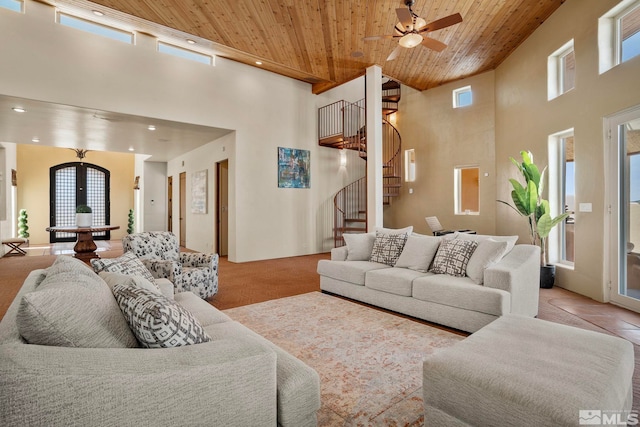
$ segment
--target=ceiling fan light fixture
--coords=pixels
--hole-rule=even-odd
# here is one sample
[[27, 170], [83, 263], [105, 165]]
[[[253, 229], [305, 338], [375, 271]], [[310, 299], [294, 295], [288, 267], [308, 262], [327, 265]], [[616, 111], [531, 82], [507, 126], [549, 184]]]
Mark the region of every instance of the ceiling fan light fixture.
[[399, 41], [400, 46], [407, 48], [412, 48], [418, 45], [422, 42], [423, 38], [420, 34], [414, 33], [409, 33], [401, 37]]
[[420, 17], [416, 17], [418, 18], [415, 18], [413, 28], [414, 26], [414, 30], [418, 31], [425, 27], [427, 24], [426, 20]]

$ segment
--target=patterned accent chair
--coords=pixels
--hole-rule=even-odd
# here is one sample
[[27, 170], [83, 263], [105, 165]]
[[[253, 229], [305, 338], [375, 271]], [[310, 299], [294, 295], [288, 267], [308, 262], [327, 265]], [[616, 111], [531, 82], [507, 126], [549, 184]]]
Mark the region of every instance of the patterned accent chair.
[[179, 251], [179, 243], [177, 237], [171, 232], [142, 232], [125, 236], [122, 240], [124, 252], [132, 251], [144, 264], [155, 278], [166, 278], [174, 284], [177, 292], [190, 291], [204, 299], [214, 296], [218, 291], [218, 264], [219, 258], [218, 254], [188, 253]]

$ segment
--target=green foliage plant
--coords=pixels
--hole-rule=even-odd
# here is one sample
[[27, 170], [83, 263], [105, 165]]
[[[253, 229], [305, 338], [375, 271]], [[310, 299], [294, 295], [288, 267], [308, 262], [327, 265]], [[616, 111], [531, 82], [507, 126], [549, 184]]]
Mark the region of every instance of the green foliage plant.
[[18, 222], [18, 237], [23, 238], [28, 238], [29, 236], [28, 217], [26, 209], [22, 209], [19, 211]]
[[131, 234], [134, 233], [134, 210], [132, 209], [130, 209], [128, 215], [128, 221], [127, 234]]
[[86, 205], [78, 205], [76, 208], [76, 213], [92, 213], [92, 208]]
[[514, 205], [501, 200], [497, 201], [512, 208], [520, 215], [527, 218], [529, 226], [529, 231], [532, 245], [538, 245], [541, 249], [541, 265], [548, 265], [548, 255], [546, 251], [546, 240], [552, 228], [568, 217], [569, 213], [564, 213], [552, 219], [548, 200], [542, 198], [546, 166], [541, 173], [539, 169], [533, 162], [533, 154], [528, 151], [521, 151], [522, 163], [517, 162], [512, 156], [510, 159], [524, 177], [524, 184], [513, 178], [509, 179], [513, 188], [511, 196]]

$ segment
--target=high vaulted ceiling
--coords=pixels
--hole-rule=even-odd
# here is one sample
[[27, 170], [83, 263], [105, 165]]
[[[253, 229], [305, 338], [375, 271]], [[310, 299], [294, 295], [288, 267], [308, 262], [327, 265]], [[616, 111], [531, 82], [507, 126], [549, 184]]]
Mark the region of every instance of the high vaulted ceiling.
[[[93, 0], [108, 17], [110, 9], [135, 17], [130, 19], [146, 20], [203, 39], [217, 55], [254, 66], [261, 60], [262, 68], [313, 84], [313, 93], [319, 93], [362, 75], [367, 67], [376, 64], [382, 67], [383, 74], [418, 90], [424, 90], [452, 81], [494, 69], [565, 1], [563, 0], [415, 0], [413, 11], [428, 22], [456, 13], [461, 13], [464, 22], [427, 34], [433, 38], [449, 45], [440, 54], [421, 45], [411, 49], [403, 49], [394, 61], [385, 60], [397, 45], [398, 39], [363, 41], [364, 36], [391, 34], [398, 21], [395, 9], [405, 7], [403, 0], [99, 0]], [[51, 4], [92, 5], [85, 0], [49, 0]]]

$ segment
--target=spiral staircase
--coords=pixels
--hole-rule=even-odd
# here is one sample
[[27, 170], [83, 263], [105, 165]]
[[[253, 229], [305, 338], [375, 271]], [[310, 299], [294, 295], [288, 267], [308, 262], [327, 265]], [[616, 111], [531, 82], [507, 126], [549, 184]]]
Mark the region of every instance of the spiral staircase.
[[[339, 149], [356, 150], [361, 159], [367, 161], [367, 139], [365, 105], [365, 99], [352, 103], [342, 100], [318, 109], [319, 145]], [[397, 129], [389, 122], [388, 117], [397, 111], [401, 95], [401, 84], [395, 81], [389, 80], [382, 84], [382, 131], [383, 205], [389, 205], [394, 197], [399, 196], [401, 185], [401, 138]], [[334, 198], [334, 247], [344, 246], [343, 233], [363, 233], [367, 231], [367, 177], [365, 176], [341, 189]]]

